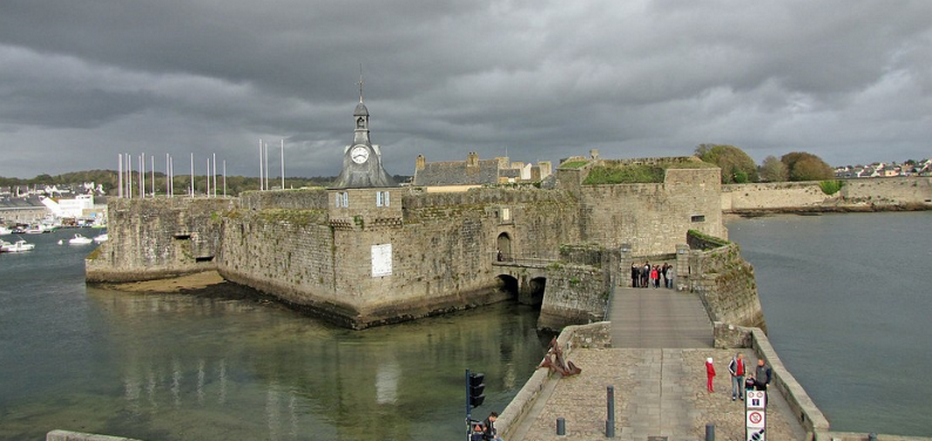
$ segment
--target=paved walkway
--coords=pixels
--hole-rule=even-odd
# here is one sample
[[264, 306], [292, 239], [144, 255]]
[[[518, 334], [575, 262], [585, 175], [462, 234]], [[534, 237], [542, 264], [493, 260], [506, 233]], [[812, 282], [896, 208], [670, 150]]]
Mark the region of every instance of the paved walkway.
[[696, 294], [680, 292], [663, 288], [615, 288], [609, 319], [612, 323], [612, 346], [618, 348], [688, 348], [713, 347], [712, 326], [704, 307]]
[[[627, 441], [664, 440], [669, 441], [704, 440], [706, 423], [714, 423], [717, 441], [744, 441], [744, 402], [731, 400], [730, 383], [726, 367], [734, 351], [708, 348], [680, 349], [612, 348], [608, 349], [578, 349], [568, 357], [584, 370], [580, 375], [561, 379], [558, 375], [546, 383], [540, 397], [524, 418], [513, 435], [506, 441], [558, 441], [563, 440], [586, 441], [605, 440], [605, 422], [607, 418], [606, 386], [613, 385], [615, 392], [615, 439]], [[805, 432], [780, 394], [776, 392], [770, 395], [767, 418], [768, 440], [805, 440]], [[714, 394], [705, 391], [705, 360], [713, 356], [717, 373], [714, 382]], [[566, 436], [556, 436], [555, 421], [559, 416], [566, 420]], [[751, 363], [756, 363], [752, 351], [746, 349], [745, 354]]]
[[[538, 399], [519, 424], [510, 441], [538, 441], [571, 439], [575, 441], [604, 440], [607, 415], [607, 385], [613, 385], [615, 393], [615, 439], [636, 441], [683, 441], [705, 440], [705, 424], [715, 424], [716, 441], [744, 440], [745, 415], [742, 401], [732, 401], [727, 366], [734, 351], [712, 349], [712, 326], [698, 296], [661, 288], [616, 288], [610, 313], [613, 349], [576, 349], [568, 358], [583, 369], [581, 375], [565, 378], [555, 375], [546, 383]], [[767, 419], [769, 440], [804, 440], [805, 432], [780, 394], [775, 392], [770, 398]], [[705, 359], [712, 356], [717, 373], [714, 382], [714, 394], [706, 390]], [[566, 436], [556, 436], [555, 426], [558, 416], [566, 420]], [[751, 350], [743, 350], [750, 363], [757, 363]]]

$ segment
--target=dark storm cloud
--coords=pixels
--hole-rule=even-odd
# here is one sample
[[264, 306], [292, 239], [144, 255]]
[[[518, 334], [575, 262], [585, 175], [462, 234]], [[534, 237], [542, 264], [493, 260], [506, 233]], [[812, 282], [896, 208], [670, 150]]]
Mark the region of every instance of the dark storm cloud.
[[285, 137], [290, 175], [336, 175], [343, 145], [350, 141], [359, 67], [362, 63], [375, 142], [382, 144], [389, 172], [411, 174], [417, 153], [434, 160], [462, 159], [466, 150], [478, 151], [483, 158], [507, 153], [517, 161], [553, 160], [597, 148], [607, 157], [688, 154], [701, 142], [738, 144], [756, 158], [808, 149], [833, 163], [920, 158], [930, 156], [932, 4], [926, 1], [809, 1], [763, 2], [666, 0], [625, 2], [489, 1], [422, 2], [411, 0], [325, 2], [172, 0], [133, 2], [5, 1], [0, 8], [0, 149], [19, 152], [0, 163], [0, 175], [28, 176], [79, 169], [115, 167], [117, 152], [146, 152], [164, 161], [164, 153], [202, 159], [214, 152], [228, 161], [230, 173], [254, 174], [259, 137], [276, 146]]

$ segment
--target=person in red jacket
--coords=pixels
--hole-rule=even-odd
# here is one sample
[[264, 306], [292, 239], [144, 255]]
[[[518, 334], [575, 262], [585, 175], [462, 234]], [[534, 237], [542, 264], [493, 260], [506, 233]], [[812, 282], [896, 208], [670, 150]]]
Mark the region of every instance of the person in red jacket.
[[713, 392], [713, 379], [716, 374], [713, 363], [713, 358], [709, 357], [706, 362], [707, 378], [707, 388], [709, 393]]

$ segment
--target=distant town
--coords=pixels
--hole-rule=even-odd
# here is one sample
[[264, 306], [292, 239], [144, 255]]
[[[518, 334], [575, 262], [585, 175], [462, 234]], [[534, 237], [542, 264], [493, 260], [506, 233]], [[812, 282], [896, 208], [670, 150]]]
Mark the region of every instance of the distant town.
[[932, 176], [932, 159], [925, 159], [920, 161], [912, 160], [908, 160], [900, 164], [893, 162], [889, 163], [877, 162], [867, 165], [850, 165], [840, 166], [835, 168], [835, 177], [844, 179], [865, 178], [894, 177], [903, 176]]

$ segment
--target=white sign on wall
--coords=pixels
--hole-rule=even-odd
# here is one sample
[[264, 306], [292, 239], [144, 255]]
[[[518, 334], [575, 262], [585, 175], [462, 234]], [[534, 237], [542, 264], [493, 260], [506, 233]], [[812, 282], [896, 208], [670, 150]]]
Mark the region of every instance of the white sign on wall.
[[371, 250], [371, 267], [372, 277], [392, 276], [392, 244], [388, 244], [372, 245]]

